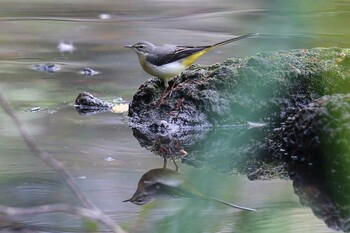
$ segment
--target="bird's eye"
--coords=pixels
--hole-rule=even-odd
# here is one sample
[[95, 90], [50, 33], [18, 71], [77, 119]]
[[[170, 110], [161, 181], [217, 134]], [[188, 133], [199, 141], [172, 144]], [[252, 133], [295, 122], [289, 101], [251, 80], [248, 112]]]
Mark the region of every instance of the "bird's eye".
[[139, 45], [138, 46], [139, 49], [143, 49], [145, 46], [141, 44]]
[[139, 204], [140, 204], [144, 201], [142, 199], [138, 199], [137, 202]]

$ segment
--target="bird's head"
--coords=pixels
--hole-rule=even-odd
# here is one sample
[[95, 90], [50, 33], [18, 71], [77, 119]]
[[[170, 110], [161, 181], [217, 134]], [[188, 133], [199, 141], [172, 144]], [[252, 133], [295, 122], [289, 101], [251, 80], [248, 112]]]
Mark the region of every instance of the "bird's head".
[[141, 193], [136, 193], [129, 199], [122, 201], [125, 202], [130, 202], [137, 205], [144, 205], [154, 200], [154, 196], [153, 198], [152, 195], [149, 195], [145, 192]]
[[124, 47], [133, 49], [133, 50], [138, 54], [136, 55], [147, 56], [154, 48], [156, 46], [151, 43], [146, 41], [142, 41], [131, 45], [125, 45]]

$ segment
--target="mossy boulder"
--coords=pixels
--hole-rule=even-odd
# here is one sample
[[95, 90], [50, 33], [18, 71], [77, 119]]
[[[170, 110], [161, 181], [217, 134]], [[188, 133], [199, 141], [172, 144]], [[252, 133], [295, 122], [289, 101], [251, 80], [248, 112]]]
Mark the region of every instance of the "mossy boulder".
[[234, 124], [250, 121], [259, 121], [267, 123], [274, 123], [286, 120], [288, 116], [292, 116], [301, 108], [313, 100], [326, 95], [349, 92], [350, 86], [349, 70], [350, 58], [350, 50], [337, 48], [318, 48], [307, 50], [295, 50], [264, 53], [242, 59], [232, 58], [226, 60], [221, 63], [208, 66], [194, 65], [176, 78], [174, 86], [171, 96], [166, 97], [161, 105], [157, 107], [163, 87], [161, 81], [155, 78], [144, 83], [135, 95], [129, 109], [130, 124], [135, 127], [147, 127], [154, 132], [161, 127], [161, 122], [166, 122], [171, 126], [183, 129], [200, 126], [205, 127], [217, 125]]

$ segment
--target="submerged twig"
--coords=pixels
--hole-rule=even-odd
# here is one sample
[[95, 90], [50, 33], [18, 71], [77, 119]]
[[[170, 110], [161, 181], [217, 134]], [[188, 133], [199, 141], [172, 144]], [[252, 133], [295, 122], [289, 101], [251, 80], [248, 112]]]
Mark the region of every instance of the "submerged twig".
[[[38, 157], [59, 174], [67, 184], [72, 191], [87, 209], [83, 209], [91, 212], [83, 212], [96, 216], [100, 219], [104, 219], [103, 223], [105, 224], [115, 232], [124, 232], [111, 218], [103, 213], [98, 207], [94, 205], [80, 189], [77, 185], [73, 178], [70, 174], [60, 162], [55, 159], [49, 154], [38, 147], [28, 129], [17, 117], [8, 102], [2, 94], [0, 90], [0, 106], [3, 108], [7, 115], [9, 115], [14, 122], [18, 129], [22, 138], [26, 143], [29, 148], [32, 152], [34, 156]], [[72, 211], [75, 207], [70, 207]], [[64, 207], [67, 208], [67, 206]]]

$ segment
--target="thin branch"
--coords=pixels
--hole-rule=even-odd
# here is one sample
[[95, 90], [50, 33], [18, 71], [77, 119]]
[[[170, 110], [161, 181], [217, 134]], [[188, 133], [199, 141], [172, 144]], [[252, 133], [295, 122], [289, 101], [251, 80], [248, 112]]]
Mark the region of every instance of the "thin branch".
[[39, 148], [33, 139], [27, 127], [19, 120], [10, 106], [8, 102], [0, 92], [0, 104], [4, 110], [11, 118], [13, 120], [19, 131], [23, 140], [25, 141], [27, 145], [34, 155], [38, 157], [48, 165], [60, 175], [66, 182], [70, 188], [79, 199], [85, 207], [96, 209], [97, 208], [84, 194], [79, 188], [76, 184], [73, 178], [59, 161], [58, 161], [46, 152]]
[[97, 213], [104, 215], [105, 219], [110, 219], [105, 222], [109, 222], [109, 227], [114, 230], [117, 229], [121, 229], [114, 232], [124, 232], [110, 217], [106, 215], [96, 206], [91, 202], [88, 198], [80, 189], [77, 185], [73, 178], [70, 174], [60, 162], [55, 159], [49, 154], [38, 147], [33, 138], [27, 127], [23, 124], [21, 122], [17, 117], [8, 102], [0, 91], [0, 104], [1, 106], [14, 122], [18, 129], [22, 138], [26, 143], [28, 147], [32, 152], [34, 156], [38, 157], [59, 174], [67, 184], [74, 194], [75, 194], [85, 207], [93, 210]]
[[[85, 208], [77, 207], [72, 206], [67, 204], [53, 204], [49, 205], [42, 205], [33, 207], [21, 208], [15, 207], [11, 207], [0, 205], [0, 214], [5, 214], [6, 216], [14, 218], [15, 217], [30, 215], [34, 215], [60, 212], [70, 214], [77, 215], [95, 220], [100, 222], [107, 226], [111, 226], [115, 224], [114, 221], [109, 218], [106, 218], [106, 214], [102, 214], [97, 211]], [[115, 230], [114, 228], [113, 231], [118, 232], [124, 232], [119, 226], [115, 226]]]

